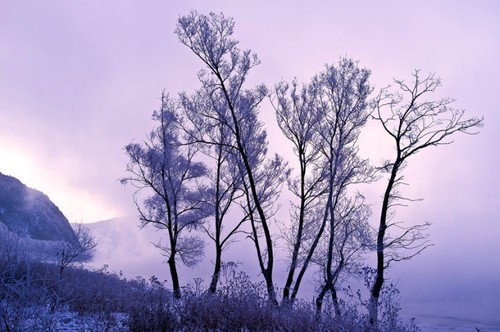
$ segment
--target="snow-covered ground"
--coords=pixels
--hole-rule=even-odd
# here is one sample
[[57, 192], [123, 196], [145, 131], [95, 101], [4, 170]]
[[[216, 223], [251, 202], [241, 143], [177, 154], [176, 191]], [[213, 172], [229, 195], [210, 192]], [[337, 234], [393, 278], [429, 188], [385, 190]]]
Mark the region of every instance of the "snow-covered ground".
[[103, 331], [116, 332], [129, 331], [125, 323], [127, 317], [121, 313], [111, 314], [111, 317], [101, 317], [98, 315], [86, 315], [82, 316], [72, 312], [65, 312], [63, 313], [54, 313], [54, 320], [55, 323], [51, 331], [57, 332], [92, 331]]
[[[117, 332], [128, 331], [127, 322], [127, 315], [122, 313], [112, 313], [107, 315], [102, 313], [81, 315], [75, 312], [65, 311], [67, 310], [51, 312], [49, 308], [41, 307], [16, 308], [8, 307], [3, 313], [7, 319], [7, 324], [16, 331], [32, 331], [71, 332], [78, 331], [83, 332], [100, 331]], [[4, 331], [2, 324], [0, 331]]]

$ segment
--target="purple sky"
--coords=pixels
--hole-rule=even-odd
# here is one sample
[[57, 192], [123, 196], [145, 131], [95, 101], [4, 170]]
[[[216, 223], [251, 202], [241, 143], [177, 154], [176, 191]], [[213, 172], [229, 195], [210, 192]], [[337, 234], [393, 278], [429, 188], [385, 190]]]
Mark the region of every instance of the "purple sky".
[[[420, 153], [407, 168], [408, 195], [426, 199], [401, 212], [400, 216], [410, 221], [432, 221], [431, 240], [437, 245], [413, 263], [431, 265], [444, 274], [455, 269], [461, 278], [474, 280], [478, 270], [486, 278], [498, 281], [500, 268], [500, 226], [499, 213], [500, 183], [498, 173], [500, 158], [499, 104], [500, 50], [500, 2], [496, 1], [375, 1], [162, 1], [96, 0], [0, 1], [0, 172], [17, 177], [23, 182], [48, 194], [72, 222], [90, 222], [134, 213], [130, 190], [123, 187], [117, 181], [124, 173], [126, 158], [122, 148], [133, 140], [140, 141], [152, 127], [151, 113], [157, 107], [162, 88], [173, 94], [182, 91], [191, 91], [199, 85], [195, 76], [201, 65], [177, 40], [173, 32], [177, 18], [193, 9], [204, 13], [222, 11], [236, 20], [236, 36], [242, 49], [250, 48], [259, 55], [262, 64], [254, 70], [250, 81], [271, 85], [280, 80], [307, 80], [327, 63], [332, 63], [345, 55], [360, 60], [360, 65], [372, 70], [372, 82], [377, 90], [390, 83], [392, 77], [406, 78], [417, 67], [424, 73], [434, 72], [444, 80], [439, 95], [457, 98], [456, 107], [466, 109], [469, 116], [485, 116], [485, 126], [477, 137], [456, 137], [456, 144]], [[388, 149], [374, 128], [367, 131], [362, 141], [365, 153], [377, 163]], [[271, 107], [266, 100], [261, 111], [270, 131], [271, 149], [276, 148], [283, 139], [276, 130]], [[370, 188], [376, 218], [383, 182]]]

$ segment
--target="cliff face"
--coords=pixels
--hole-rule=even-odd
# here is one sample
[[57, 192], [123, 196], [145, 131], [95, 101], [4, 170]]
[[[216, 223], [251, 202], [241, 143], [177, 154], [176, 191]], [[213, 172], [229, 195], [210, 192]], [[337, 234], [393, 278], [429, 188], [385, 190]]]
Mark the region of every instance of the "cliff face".
[[74, 232], [67, 219], [59, 209], [46, 195], [39, 191], [28, 187], [15, 178], [0, 173], [0, 223], [4, 224], [8, 230], [21, 238], [46, 241], [58, 241], [73, 242], [77, 240]]

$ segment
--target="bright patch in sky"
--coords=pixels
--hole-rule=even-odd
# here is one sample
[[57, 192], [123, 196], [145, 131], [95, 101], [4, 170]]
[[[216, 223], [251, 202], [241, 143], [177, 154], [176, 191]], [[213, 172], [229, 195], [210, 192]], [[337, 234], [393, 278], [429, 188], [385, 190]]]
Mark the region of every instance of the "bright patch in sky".
[[0, 139], [0, 156], [2, 156], [2, 166], [0, 170], [3, 174], [15, 177], [28, 186], [34, 189], [41, 191], [46, 194], [72, 223], [78, 222], [93, 222], [107, 219], [115, 217], [121, 213], [115, 209], [102, 202], [95, 193], [89, 193], [69, 185], [66, 181], [64, 175], [46, 168], [36, 167], [42, 163], [34, 157], [33, 153], [24, 152], [20, 149], [12, 146]]

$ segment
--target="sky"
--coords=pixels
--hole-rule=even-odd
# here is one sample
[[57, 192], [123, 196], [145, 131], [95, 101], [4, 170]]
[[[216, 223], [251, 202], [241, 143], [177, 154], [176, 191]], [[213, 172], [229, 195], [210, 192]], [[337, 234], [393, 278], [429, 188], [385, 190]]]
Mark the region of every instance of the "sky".
[[[153, 126], [150, 115], [159, 106], [159, 98], [163, 89], [172, 94], [192, 91], [199, 86], [196, 75], [201, 65], [191, 53], [178, 42], [173, 32], [178, 17], [194, 9], [202, 13], [222, 12], [236, 20], [235, 36], [243, 49], [252, 49], [263, 62], [252, 71], [249, 83], [264, 83], [270, 86], [281, 80], [307, 81], [328, 63], [335, 63], [342, 55], [357, 59], [360, 65], [372, 71], [371, 81], [375, 91], [391, 83], [392, 78], [409, 78], [414, 68], [442, 77], [443, 85], [437, 96], [456, 98], [455, 107], [465, 109], [467, 116], [485, 116], [485, 124], [479, 135], [456, 137], [454, 144], [422, 152], [410, 161], [405, 177], [410, 184], [405, 193], [423, 200], [398, 213], [401, 218], [412, 222], [429, 221], [433, 224], [429, 232], [434, 246], [410, 263], [419, 270], [432, 269], [432, 280], [447, 279], [451, 274], [457, 283], [475, 283], [479, 280], [499, 281], [500, 267], [500, 229], [498, 202], [500, 195], [500, 178], [498, 174], [500, 134], [498, 92], [500, 72], [500, 2], [496, 1], [281, 1], [215, 1], [49, 0], [0, 0], [0, 172], [16, 177], [29, 186], [43, 191], [55, 202], [71, 222], [91, 222], [135, 214], [131, 189], [121, 185], [118, 180], [125, 175], [126, 156], [123, 149], [127, 143], [141, 141]], [[375, 125], [370, 123], [361, 140], [363, 153], [376, 164], [391, 148]], [[270, 150], [279, 150], [283, 139], [276, 127], [271, 105], [265, 100], [260, 112], [269, 132]], [[367, 189], [376, 216], [384, 183], [382, 181]], [[430, 274], [421, 274], [418, 279], [423, 285], [430, 280]], [[405, 277], [411, 274], [407, 269], [399, 273]]]

